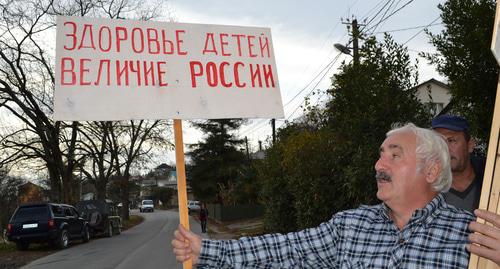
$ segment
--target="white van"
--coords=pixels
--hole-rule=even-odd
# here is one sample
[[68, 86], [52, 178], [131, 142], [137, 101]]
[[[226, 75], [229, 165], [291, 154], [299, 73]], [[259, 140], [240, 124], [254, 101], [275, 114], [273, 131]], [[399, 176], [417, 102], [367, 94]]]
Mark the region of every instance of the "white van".
[[196, 201], [188, 200], [188, 203], [187, 208], [188, 206], [188, 211], [189, 213], [193, 211], [197, 211], [200, 210], [201, 206], [201, 203], [198, 201]]
[[140, 212], [154, 212], [154, 204], [153, 200], [142, 200], [140, 205], [139, 208]]

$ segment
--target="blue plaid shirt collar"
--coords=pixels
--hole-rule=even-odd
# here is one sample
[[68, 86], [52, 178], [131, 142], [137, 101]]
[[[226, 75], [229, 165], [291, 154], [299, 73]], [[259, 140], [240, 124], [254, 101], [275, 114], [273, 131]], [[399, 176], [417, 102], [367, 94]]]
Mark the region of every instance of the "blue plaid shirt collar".
[[[424, 208], [418, 209], [414, 212], [407, 225], [415, 223], [423, 222], [424, 225], [431, 223], [435, 216], [439, 212], [440, 208], [447, 206], [445, 200], [442, 194], [440, 193], [432, 199]], [[390, 209], [385, 203], [379, 204], [378, 214], [380, 222], [393, 222], [389, 214]]]

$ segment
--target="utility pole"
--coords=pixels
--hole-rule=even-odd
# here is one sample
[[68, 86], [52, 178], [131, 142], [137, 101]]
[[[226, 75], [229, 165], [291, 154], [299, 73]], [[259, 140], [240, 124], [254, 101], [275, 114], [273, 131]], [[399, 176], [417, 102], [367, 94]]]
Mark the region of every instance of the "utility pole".
[[248, 160], [250, 159], [249, 152], [248, 139], [246, 135], [245, 137], [246, 151], [247, 158]]
[[275, 144], [276, 140], [276, 136], [275, 123], [275, 119], [273, 119], [271, 120], [272, 130], [272, 134], [273, 144]]
[[[358, 41], [360, 36], [359, 25], [361, 24], [358, 24], [357, 19], [353, 19], [350, 23], [348, 18], [347, 22], [342, 22], [343, 24], [347, 24], [348, 26], [349, 24], [348, 29], [352, 28], [351, 31], [352, 40], [353, 46], [352, 48], [353, 52], [352, 57], [353, 55], [353, 61], [354, 65], [358, 65], [359, 63], [359, 45]], [[345, 53], [349, 54], [349, 50], [350, 48], [339, 44], [335, 44], [336, 47], [339, 46], [338, 49]]]
[[353, 61], [355, 65], [359, 64], [359, 49], [358, 44], [359, 30], [358, 26], [357, 19], [354, 19], [352, 22], [352, 28], [353, 46]]

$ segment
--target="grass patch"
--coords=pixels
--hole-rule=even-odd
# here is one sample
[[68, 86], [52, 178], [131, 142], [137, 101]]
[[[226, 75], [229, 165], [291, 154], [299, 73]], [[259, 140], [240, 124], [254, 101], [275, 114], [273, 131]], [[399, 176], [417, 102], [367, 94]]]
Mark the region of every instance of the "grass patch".
[[13, 243], [8, 243], [10, 242], [4, 243], [6, 242], [0, 242], [0, 252], [8, 252], [15, 251], [16, 249], [16, 245]]
[[[21, 253], [25, 253], [31, 251], [43, 252], [50, 251], [54, 251], [54, 249], [52, 248], [47, 244], [31, 243], [29, 246], [28, 251], [21, 251]], [[0, 254], [5, 253], [13, 252], [14, 251], [18, 251], [15, 243], [11, 242], [0, 242]], [[77, 239], [76, 243], [78, 244], [79, 242]], [[73, 245], [76, 242], [72, 242]], [[0, 268], [2, 268], [1, 265]]]
[[30, 244], [28, 251], [18, 251], [15, 243], [9, 242], [0, 242], [0, 268], [8, 269], [19, 268], [31, 262], [32, 261], [51, 254], [57, 251], [53, 249], [46, 244]]
[[129, 220], [124, 220], [122, 223], [122, 230], [126, 230], [139, 224], [143, 222], [144, 220], [144, 218], [140, 216], [136, 215], [130, 215], [129, 218]]

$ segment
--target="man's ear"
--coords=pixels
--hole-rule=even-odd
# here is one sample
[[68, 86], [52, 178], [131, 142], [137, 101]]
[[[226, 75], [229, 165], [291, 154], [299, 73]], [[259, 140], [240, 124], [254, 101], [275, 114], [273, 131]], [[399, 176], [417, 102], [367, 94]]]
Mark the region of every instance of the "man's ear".
[[433, 184], [438, 178], [439, 174], [441, 173], [442, 169], [441, 163], [439, 161], [435, 161], [431, 163], [426, 167], [426, 180], [429, 184]]
[[468, 148], [469, 155], [471, 153], [472, 153], [476, 145], [475, 139], [471, 137], [470, 138], [467, 144]]

